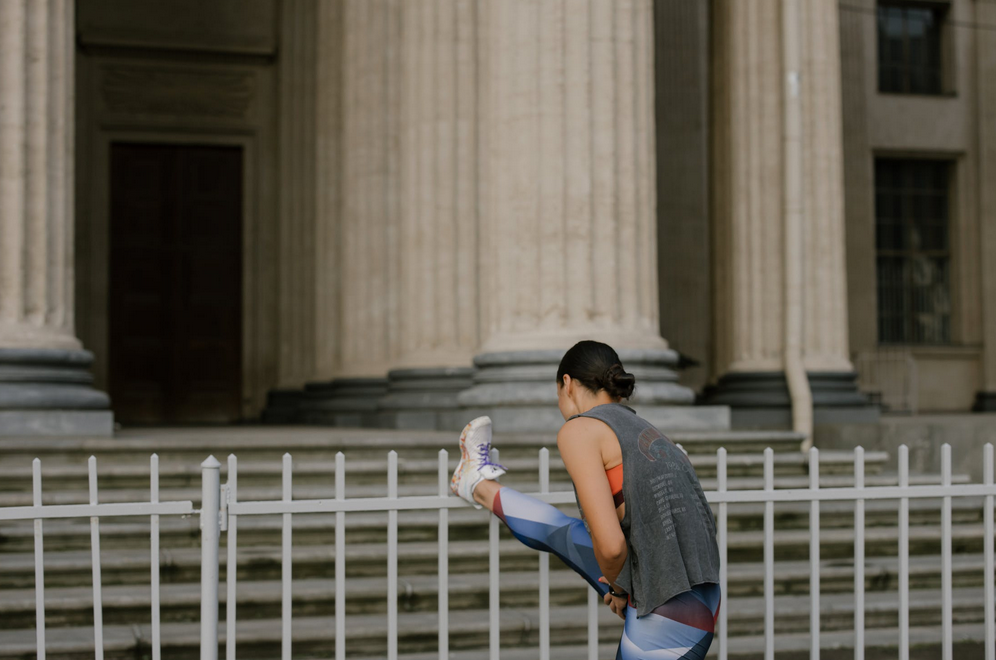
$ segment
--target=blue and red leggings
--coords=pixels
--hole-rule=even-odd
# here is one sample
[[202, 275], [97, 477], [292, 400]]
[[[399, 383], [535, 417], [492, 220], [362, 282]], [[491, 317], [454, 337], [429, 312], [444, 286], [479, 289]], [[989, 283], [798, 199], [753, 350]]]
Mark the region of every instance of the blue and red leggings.
[[[719, 584], [705, 583], [676, 596], [643, 617], [637, 617], [635, 608], [630, 604], [627, 609], [624, 629], [616, 656], [616, 660], [703, 660], [711, 643], [720, 603]], [[608, 592], [608, 586], [597, 581], [603, 575], [595, 558], [591, 538], [582, 520], [566, 515], [554, 507], [508, 487], [501, 487], [494, 500], [493, 511], [506, 525], [517, 539], [528, 547], [555, 555], [584, 578], [601, 596]]]

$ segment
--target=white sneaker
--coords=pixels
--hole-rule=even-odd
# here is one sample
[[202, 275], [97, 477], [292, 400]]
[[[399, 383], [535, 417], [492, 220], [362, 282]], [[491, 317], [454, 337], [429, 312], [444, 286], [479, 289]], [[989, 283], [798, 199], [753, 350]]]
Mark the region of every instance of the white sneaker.
[[461, 459], [454, 472], [451, 481], [451, 491], [479, 509], [483, 507], [474, 500], [473, 493], [475, 488], [483, 480], [494, 480], [506, 473], [506, 468], [490, 461], [492, 429], [491, 417], [481, 416], [468, 423], [461, 432], [460, 441]]

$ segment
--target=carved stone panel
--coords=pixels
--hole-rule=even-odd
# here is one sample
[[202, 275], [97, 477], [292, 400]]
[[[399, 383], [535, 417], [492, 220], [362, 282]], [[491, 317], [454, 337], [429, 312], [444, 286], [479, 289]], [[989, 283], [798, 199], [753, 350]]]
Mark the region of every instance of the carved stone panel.
[[233, 121], [251, 121], [256, 97], [256, 81], [254, 72], [245, 70], [217, 70], [153, 67], [117, 64], [109, 64], [101, 68], [100, 85], [100, 98], [106, 114], [117, 116], [146, 116]]

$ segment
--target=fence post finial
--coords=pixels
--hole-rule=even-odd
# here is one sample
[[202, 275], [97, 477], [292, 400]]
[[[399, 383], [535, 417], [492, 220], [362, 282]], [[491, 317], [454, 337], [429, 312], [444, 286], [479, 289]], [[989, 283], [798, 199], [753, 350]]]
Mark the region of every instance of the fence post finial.
[[218, 650], [218, 590], [220, 525], [219, 521], [220, 499], [220, 462], [212, 455], [201, 463], [202, 473], [202, 503], [200, 515], [202, 561], [201, 568], [201, 660], [217, 660]]

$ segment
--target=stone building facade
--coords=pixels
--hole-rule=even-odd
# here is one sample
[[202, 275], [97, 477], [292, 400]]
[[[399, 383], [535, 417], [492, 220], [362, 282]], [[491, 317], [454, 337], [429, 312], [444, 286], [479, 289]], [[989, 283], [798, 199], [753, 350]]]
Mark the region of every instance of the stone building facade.
[[[487, 412], [507, 431], [557, 428], [555, 369], [564, 350], [581, 338], [612, 343], [640, 383], [632, 404], [668, 429], [792, 425], [792, 390], [812, 398], [815, 424], [875, 422], [883, 399], [895, 409], [946, 411], [991, 410], [996, 404], [996, 245], [996, 33], [975, 27], [996, 20], [991, 3], [804, 0], [229, 0], [134, 3], [126, 0], [0, 2], [0, 434], [112, 434], [114, 419], [123, 424], [279, 422], [459, 429], [471, 415]], [[909, 89], [922, 48], [937, 57], [938, 87]], [[885, 227], [922, 239], [929, 224], [932, 243], [886, 247]], [[936, 211], [919, 218], [926, 189]], [[900, 73], [883, 83], [883, 61]]]

